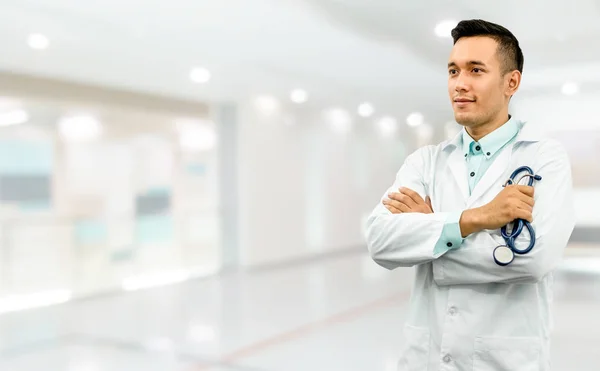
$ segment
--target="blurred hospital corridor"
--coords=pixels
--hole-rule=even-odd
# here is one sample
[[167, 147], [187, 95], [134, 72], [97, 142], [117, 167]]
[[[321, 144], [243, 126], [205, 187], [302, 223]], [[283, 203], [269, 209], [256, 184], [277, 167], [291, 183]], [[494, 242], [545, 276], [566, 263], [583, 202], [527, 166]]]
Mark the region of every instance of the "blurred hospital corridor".
[[[449, 94], [448, 59], [454, 43], [450, 33], [460, 20], [479, 18], [503, 24], [517, 35], [525, 57], [521, 86], [510, 102], [510, 115], [565, 147], [571, 163], [575, 226], [553, 282], [551, 371], [599, 371], [595, 354], [600, 342], [600, 111], [600, 3], [590, 0], [545, 3], [508, 0], [500, 3], [430, 0], [411, 2], [384, 0], [106, 0], [94, 3], [71, 0], [0, 0], [0, 287], [0, 371], [396, 371], [405, 342], [404, 325], [409, 315], [415, 268], [386, 269], [374, 262], [365, 242], [368, 219], [411, 152], [458, 137], [463, 127], [456, 122]], [[460, 320], [463, 308], [457, 304], [446, 314]]]
[[[401, 331], [412, 281], [411, 269], [387, 272], [374, 265], [362, 250], [352, 249], [320, 259], [221, 275], [139, 292], [104, 296], [54, 307], [0, 316], [2, 336], [0, 369], [15, 371], [54, 370], [102, 370], [193, 371], [197, 370], [228, 371], [381, 370], [396, 371], [398, 353], [404, 344]], [[600, 260], [599, 254], [589, 256], [585, 249], [574, 248], [556, 277], [555, 336], [552, 346], [552, 363], [555, 370], [595, 370], [595, 352], [600, 344], [600, 322], [596, 315], [600, 309], [600, 276], [597, 271]]]

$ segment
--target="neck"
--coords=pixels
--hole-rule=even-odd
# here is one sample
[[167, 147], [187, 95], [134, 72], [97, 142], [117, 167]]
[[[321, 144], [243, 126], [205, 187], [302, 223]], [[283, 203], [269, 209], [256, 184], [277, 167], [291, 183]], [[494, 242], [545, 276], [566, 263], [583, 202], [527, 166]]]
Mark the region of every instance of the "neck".
[[507, 112], [503, 114], [499, 115], [491, 121], [472, 127], [467, 127], [466, 129], [468, 134], [476, 141], [478, 141], [504, 124], [509, 120], [509, 116]]

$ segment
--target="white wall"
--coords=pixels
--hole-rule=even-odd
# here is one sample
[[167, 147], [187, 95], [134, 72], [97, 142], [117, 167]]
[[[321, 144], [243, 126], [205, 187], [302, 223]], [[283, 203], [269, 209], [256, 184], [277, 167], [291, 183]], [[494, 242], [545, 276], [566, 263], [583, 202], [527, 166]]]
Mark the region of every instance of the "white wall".
[[251, 103], [240, 110], [239, 182], [240, 196], [241, 259], [243, 265], [250, 265], [281, 262], [295, 258], [347, 248], [365, 246], [362, 231], [363, 218], [369, 213], [392, 182], [406, 154], [415, 149], [405, 143], [414, 143], [414, 136], [402, 121], [398, 122], [398, 132], [391, 136], [381, 135], [376, 117], [372, 119], [360, 119], [352, 112], [348, 113], [352, 122], [346, 125], [344, 115], [338, 114], [338, 125], [319, 109], [309, 108], [284, 107], [269, 114], [262, 113]]
[[600, 227], [600, 214], [596, 211], [600, 204], [600, 92], [591, 92], [568, 96], [557, 94], [550, 94], [535, 96], [524, 96], [516, 101], [513, 110], [516, 116], [527, 121], [536, 126], [539, 130], [560, 141], [565, 145], [570, 155], [573, 169], [576, 208], [577, 216], [577, 226]]

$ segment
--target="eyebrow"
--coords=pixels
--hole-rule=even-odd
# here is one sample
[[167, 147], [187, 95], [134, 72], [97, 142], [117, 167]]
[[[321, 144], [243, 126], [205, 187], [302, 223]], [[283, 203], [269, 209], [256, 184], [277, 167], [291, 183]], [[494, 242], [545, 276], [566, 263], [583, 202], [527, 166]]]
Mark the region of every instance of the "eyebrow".
[[[472, 60], [468, 62], [467, 61], [467, 65], [471, 65], [484, 66], [485, 68], [486, 64], [481, 61], [476, 60]], [[452, 61], [448, 63], [448, 68], [453, 67], [457, 67], [458, 65], [453, 61]]]

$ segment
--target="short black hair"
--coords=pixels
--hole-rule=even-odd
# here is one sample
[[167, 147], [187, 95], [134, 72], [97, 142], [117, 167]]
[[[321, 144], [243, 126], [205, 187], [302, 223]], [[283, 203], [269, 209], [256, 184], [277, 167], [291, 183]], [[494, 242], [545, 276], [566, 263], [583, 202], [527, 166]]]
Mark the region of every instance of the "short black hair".
[[458, 23], [451, 33], [455, 45], [460, 38], [466, 37], [486, 36], [496, 40], [498, 44], [498, 48], [497, 52], [503, 63], [503, 73], [518, 70], [522, 73], [523, 71], [524, 57], [517, 38], [506, 28], [500, 25], [479, 19], [474, 19], [470, 20], [464, 20]]

